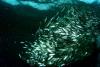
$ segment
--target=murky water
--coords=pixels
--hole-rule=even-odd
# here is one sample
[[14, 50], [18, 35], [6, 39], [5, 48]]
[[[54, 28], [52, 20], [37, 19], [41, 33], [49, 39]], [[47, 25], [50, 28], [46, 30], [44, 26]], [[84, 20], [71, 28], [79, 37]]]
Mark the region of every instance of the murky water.
[[[23, 63], [29, 64], [29, 66], [33, 66], [35, 65], [40, 67], [43, 66], [61, 66], [61, 67], [67, 64], [67, 65], [74, 64], [72, 63], [78, 64], [75, 62], [82, 62], [87, 59], [93, 55], [96, 50], [99, 52], [99, 40], [99, 35], [100, 29], [99, 25], [100, 21], [100, 17], [99, 13], [100, 9], [99, 4], [99, 0], [95, 3], [95, 1], [92, 1], [88, 3], [87, 1], [83, 1], [86, 3], [82, 3], [78, 4], [78, 2], [73, 2], [73, 0], [63, 3], [63, 1], [58, 0], [54, 2], [47, 3], [41, 2], [42, 3], [37, 2], [33, 3], [27, 1], [23, 2], [25, 1], [20, 2], [20, 5], [12, 5], [11, 2], [13, 2], [13, 4], [16, 4], [16, 2], [8, 0], [6, 2], [1, 2], [0, 5], [0, 30], [1, 30], [0, 34], [0, 38], [1, 50], [0, 49], [1, 55], [2, 62], [3, 62], [5, 66], [8, 65], [8, 66], [13, 62], [7, 62], [12, 57], [12, 61], [14, 61], [14, 64], [17, 64], [17, 61], [18, 63], [20, 58], [20, 64], [18, 65], [24, 65]], [[35, 7], [34, 5], [32, 6], [29, 4], [35, 4]], [[96, 43], [98, 46], [98, 48], [96, 48]], [[91, 63], [90, 65], [93, 63], [89, 61], [87, 61]], [[56, 7], [55, 4], [58, 4]], [[95, 63], [94, 66], [96, 66]], [[76, 4], [71, 4], [74, 3]], [[44, 7], [47, 6], [49, 7]], [[98, 1], [98, 5], [97, 3]]]

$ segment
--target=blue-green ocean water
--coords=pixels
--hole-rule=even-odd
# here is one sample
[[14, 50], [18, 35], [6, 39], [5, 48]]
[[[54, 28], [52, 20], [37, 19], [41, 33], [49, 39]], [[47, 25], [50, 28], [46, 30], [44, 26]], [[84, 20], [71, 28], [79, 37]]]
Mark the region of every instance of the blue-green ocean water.
[[[23, 51], [22, 47], [25, 45], [21, 44], [26, 41], [34, 41], [35, 38], [34, 37], [35, 32], [39, 29], [40, 26], [44, 27], [47, 24], [45, 23], [41, 23], [39, 22], [44, 20], [47, 15], [48, 19], [49, 19], [59, 11], [60, 11], [60, 8], [58, 7], [57, 6], [55, 10], [54, 6], [52, 9], [46, 10], [40, 10], [36, 8], [30, 7], [26, 5], [22, 6], [24, 5], [15, 6], [8, 4], [4, 2], [0, 2], [0, 45], [1, 43], [0, 48], [0, 63], [1, 67], [5, 67], [9, 66], [14, 67], [19, 67], [16, 65], [20, 65], [18, 66], [23, 67], [25, 65], [27, 67], [28, 64], [24, 61], [21, 58], [20, 60], [18, 53], [19, 55], [20, 51]], [[87, 5], [94, 9], [95, 12], [97, 17], [100, 18], [99, 12], [100, 10], [99, 4], [92, 3], [94, 4], [85, 4]], [[97, 64], [93, 61], [94, 60], [91, 60], [91, 58], [87, 58], [87, 60], [85, 59], [84, 61], [80, 62], [76, 62], [75, 65], [83, 64], [90, 65], [93, 63], [94, 63], [96, 64], [94, 64], [92, 65], [94, 65]], [[95, 48], [94, 51], [93, 56], [91, 55], [92, 59], [93, 59], [93, 57], [96, 62], [97, 61], [96, 58], [97, 51], [99, 52], [97, 48]], [[99, 45], [99, 37], [96, 39], [98, 39], [97, 42], [98, 40], [97, 44]], [[98, 24], [98, 28], [99, 30], [99, 26]], [[83, 4], [85, 3], [80, 3]], [[85, 63], [86, 62], [88, 63]], [[74, 64], [73, 65], [74, 67]]]

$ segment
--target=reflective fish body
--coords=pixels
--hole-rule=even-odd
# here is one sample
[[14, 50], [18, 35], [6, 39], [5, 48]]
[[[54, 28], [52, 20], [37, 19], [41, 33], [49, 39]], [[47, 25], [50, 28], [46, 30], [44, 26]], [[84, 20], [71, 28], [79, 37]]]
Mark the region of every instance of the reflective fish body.
[[89, 7], [83, 6], [77, 7], [79, 6], [66, 5], [68, 6], [63, 6], [61, 11], [59, 12], [55, 15], [49, 20], [47, 18], [43, 21], [48, 24], [43, 28], [40, 28], [36, 34], [36, 40], [32, 42], [27, 42], [23, 48], [25, 51], [21, 53], [20, 54], [20, 58], [21, 58], [31, 65], [38, 65], [39, 67], [43, 66], [47, 66], [51, 65], [61, 67], [66, 64], [75, 62], [79, 60], [83, 60], [86, 57], [90, 55], [93, 51], [92, 49], [94, 45], [93, 44], [95, 41], [97, 33], [98, 33], [95, 27], [99, 23], [99, 19], [95, 16], [91, 8]]

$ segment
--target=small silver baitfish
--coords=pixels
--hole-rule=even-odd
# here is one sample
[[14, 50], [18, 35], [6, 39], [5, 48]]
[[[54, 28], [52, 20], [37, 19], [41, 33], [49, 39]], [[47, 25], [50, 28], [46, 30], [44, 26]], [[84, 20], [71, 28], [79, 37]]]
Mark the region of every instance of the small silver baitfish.
[[36, 34], [37, 35], [36, 40], [32, 42], [28, 41], [26, 44], [24, 43], [25, 46], [22, 48], [26, 50], [20, 54], [20, 58], [24, 60], [32, 66], [37, 65], [38, 67], [55, 66], [61, 67], [65, 65], [67, 62], [67, 64], [75, 62], [79, 60], [82, 60], [87, 57], [91, 55], [93, 51], [94, 46], [93, 43], [95, 42], [96, 38], [97, 34], [98, 36], [98, 31], [96, 30], [96, 26], [100, 23], [100, 19], [95, 16], [94, 14], [95, 12], [89, 6], [83, 5], [77, 6], [76, 4], [75, 6], [69, 5], [65, 5], [61, 7], [63, 9], [60, 11], [49, 20], [48, 21], [47, 16], [45, 20], [43, 21], [48, 23], [47, 24], [44, 28], [40, 28]]

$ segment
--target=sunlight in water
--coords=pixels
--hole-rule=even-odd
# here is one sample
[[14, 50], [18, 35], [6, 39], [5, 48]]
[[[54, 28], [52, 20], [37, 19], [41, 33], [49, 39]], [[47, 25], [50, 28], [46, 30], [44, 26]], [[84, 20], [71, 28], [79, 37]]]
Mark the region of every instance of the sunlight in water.
[[79, 0], [88, 4], [91, 4], [95, 2], [99, 4], [100, 2], [100, 0]]
[[1, 0], [9, 4], [14, 5], [19, 5], [19, 2], [16, 0]]
[[25, 0], [27, 1], [15, 0], [1, 0], [4, 2], [14, 6], [21, 5], [25, 5], [30, 6], [39, 10], [47, 10], [51, 8], [52, 7], [56, 7], [56, 6], [64, 3], [68, 4], [69, 3], [73, 4], [74, 3], [78, 3], [79, 1], [89, 4], [91, 4], [95, 2], [98, 4], [100, 3], [100, 0], [57, 0], [53, 1], [50, 3], [38, 3], [33, 0], [34, 1], [29, 1]]

